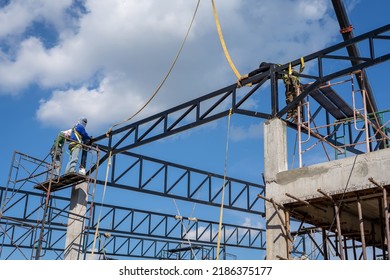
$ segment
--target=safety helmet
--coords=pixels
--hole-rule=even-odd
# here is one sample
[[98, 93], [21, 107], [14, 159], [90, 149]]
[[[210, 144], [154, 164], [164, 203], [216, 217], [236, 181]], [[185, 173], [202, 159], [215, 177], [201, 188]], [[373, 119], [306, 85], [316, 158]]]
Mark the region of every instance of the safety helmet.
[[82, 117], [81, 119], [80, 117], [79, 123], [83, 125], [84, 126], [88, 125], [87, 124], [87, 118], [86, 117]]

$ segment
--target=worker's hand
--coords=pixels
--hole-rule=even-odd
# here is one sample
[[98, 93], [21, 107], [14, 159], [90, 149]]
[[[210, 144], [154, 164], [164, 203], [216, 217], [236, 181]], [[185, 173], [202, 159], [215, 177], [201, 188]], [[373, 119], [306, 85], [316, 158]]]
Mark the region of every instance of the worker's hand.
[[87, 145], [91, 145], [92, 143], [92, 137], [91, 137], [85, 141], [86, 146]]

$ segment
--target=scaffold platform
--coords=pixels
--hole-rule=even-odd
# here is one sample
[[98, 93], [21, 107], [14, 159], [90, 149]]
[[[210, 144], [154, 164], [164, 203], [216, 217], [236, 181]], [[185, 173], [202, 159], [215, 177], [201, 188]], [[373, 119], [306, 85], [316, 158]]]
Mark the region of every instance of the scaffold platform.
[[63, 175], [55, 179], [53, 178], [41, 183], [34, 186], [35, 189], [41, 190], [47, 192], [50, 187], [50, 192], [52, 192], [67, 188], [68, 187], [79, 184], [80, 183], [85, 182], [89, 180], [89, 177], [75, 172], [71, 172]]

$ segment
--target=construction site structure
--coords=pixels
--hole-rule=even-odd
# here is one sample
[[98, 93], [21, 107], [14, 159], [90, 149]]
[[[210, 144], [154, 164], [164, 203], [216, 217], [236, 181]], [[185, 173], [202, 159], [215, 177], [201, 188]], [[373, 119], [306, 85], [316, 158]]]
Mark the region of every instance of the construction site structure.
[[[65, 168], [64, 151], [57, 145], [53, 145], [53, 150], [42, 160], [15, 150], [11, 165], [7, 186], [1, 188], [1, 212], [2, 244], [0, 253], [4, 254], [4, 247], [9, 241], [14, 250], [5, 253], [11, 255], [18, 251], [17, 255], [22, 254], [23, 258], [40, 259], [45, 253], [47, 245], [54, 237], [53, 233], [57, 223], [65, 224], [66, 245], [61, 249], [66, 259], [75, 259], [80, 253], [86, 237], [83, 232], [78, 232], [79, 228], [87, 227], [90, 220], [86, 211], [88, 198], [92, 199], [93, 204], [93, 193], [96, 188], [96, 174], [73, 172], [61, 175], [56, 173]], [[80, 144], [82, 151], [80, 169], [96, 164], [99, 158], [100, 151], [93, 147]], [[66, 206], [57, 204], [55, 193], [67, 188], [71, 188], [71, 197], [66, 199]], [[23, 211], [22, 216], [10, 214], [15, 208]], [[27, 256], [20, 248], [29, 248]], [[68, 144], [71, 140], [65, 139], [64, 148]], [[90, 161], [87, 162], [87, 155]]]

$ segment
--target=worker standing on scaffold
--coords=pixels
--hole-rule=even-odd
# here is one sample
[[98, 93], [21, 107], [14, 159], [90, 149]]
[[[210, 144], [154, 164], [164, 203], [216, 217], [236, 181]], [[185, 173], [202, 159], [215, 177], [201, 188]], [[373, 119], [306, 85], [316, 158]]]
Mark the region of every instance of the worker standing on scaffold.
[[[283, 75], [283, 81], [285, 85], [286, 105], [290, 104], [298, 94], [300, 90], [300, 82], [299, 77], [294, 74], [298, 73], [294, 70], [292, 74], [287, 74]], [[296, 123], [298, 115], [297, 111], [297, 107], [294, 107], [287, 112], [287, 120], [291, 120]]]
[[[82, 144], [86, 144], [89, 145], [92, 141], [92, 137], [87, 134], [86, 128], [87, 122], [87, 118], [84, 117], [83, 116], [73, 128], [72, 131], [70, 138], [71, 142], [69, 144], [70, 155], [70, 159], [66, 167], [65, 171], [65, 175], [66, 173], [75, 172], [76, 166], [78, 162], [80, 152], [82, 149]], [[86, 168], [84, 167], [80, 167], [80, 169], [82, 168]]]
[[[288, 72], [288, 74], [284, 74], [282, 77], [283, 81], [285, 85], [286, 105], [288, 105], [299, 95], [302, 90], [302, 86], [300, 82], [299, 74], [300, 73], [303, 71], [304, 67], [305, 67], [303, 58], [301, 58], [301, 61], [300, 72], [298, 73], [295, 69], [291, 68], [291, 64], [290, 64]], [[287, 112], [287, 120], [292, 120], [293, 122], [297, 122], [298, 118], [298, 113], [297, 106], [295, 106]]]

